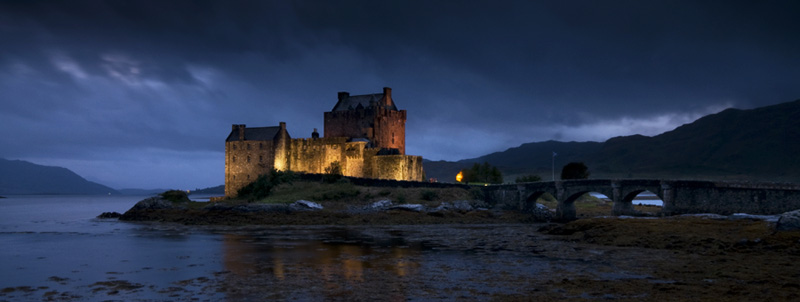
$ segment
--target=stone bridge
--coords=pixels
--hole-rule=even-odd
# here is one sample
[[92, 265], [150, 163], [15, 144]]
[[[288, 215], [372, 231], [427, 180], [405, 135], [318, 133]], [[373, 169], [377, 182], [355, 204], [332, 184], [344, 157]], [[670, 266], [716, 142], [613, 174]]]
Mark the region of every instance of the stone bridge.
[[536, 206], [536, 200], [547, 192], [557, 199], [556, 220], [571, 220], [576, 218], [575, 200], [585, 193], [595, 192], [608, 196], [613, 202], [613, 215], [629, 215], [635, 213], [632, 201], [638, 194], [647, 191], [654, 193], [663, 201], [662, 213], [666, 215], [693, 213], [713, 213], [725, 215], [736, 213], [763, 214], [778, 214], [800, 208], [800, 185], [765, 183], [747, 183], [677, 180], [623, 179], [619, 180], [601, 179], [586, 179], [499, 185], [494, 185], [482, 187], [487, 202], [496, 206], [526, 210], [530, 210]]

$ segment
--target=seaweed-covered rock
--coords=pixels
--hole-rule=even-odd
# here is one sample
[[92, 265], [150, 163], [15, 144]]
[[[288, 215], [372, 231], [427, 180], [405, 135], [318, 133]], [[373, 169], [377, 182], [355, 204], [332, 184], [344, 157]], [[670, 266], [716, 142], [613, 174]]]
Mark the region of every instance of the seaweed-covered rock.
[[310, 201], [304, 200], [298, 200], [296, 201], [290, 205], [290, 208], [297, 210], [322, 210], [323, 206], [318, 203]]
[[388, 210], [402, 210], [414, 212], [422, 212], [425, 210], [425, 206], [420, 204], [402, 204], [400, 205], [396, 205], [388, 208]]
[[160, 197], [151, 197], [140, 201], [135, 204], [129, 211], [134, 210], [146, 210], [165, 209], [184, 208], [176, 205], [170, 201]]
[[437, 207], [433, 210], [434, 212], [449, 211], [453, 211], [466, 212], [474, 210], [473, 206], [471, 205], [469, 201], [463, 200], [459, 200], [451, 202], [443, 202]]
[[800, 230], [800, 210], [795, 210], [781, 214], [776, 224], [776, 230]]
[[552, 220], [554, 216], [553, 212], [549, 210], [546, 206], [540, 204], [536, 204], [538, 205], [534, 208], [530, 210], [531, 214], [533, 215], [533, 219], [537, 221], [550, 221]]

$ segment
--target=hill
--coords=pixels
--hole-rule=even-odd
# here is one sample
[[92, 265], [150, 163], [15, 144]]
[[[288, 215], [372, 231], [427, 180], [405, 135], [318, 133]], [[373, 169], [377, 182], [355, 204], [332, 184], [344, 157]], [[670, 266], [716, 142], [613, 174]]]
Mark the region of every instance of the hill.
[[87, 194], [119, 194], [119, 192], [106, 186], [96, 183], [87, 180], [66, 168], [61, 167], [43, 166], [20, 160], [8, 160], [0, 158], [0, 194], [9, 195], [40, 194], [68, 194], [72, 195]]
[[605, 142], [558, 142], [554, 141], [527, 143], [505, 151], [456, 162], [424, 162], [426, 174], [444, 181], [450, 181], [457, 171], [476, 162], [487, 162], [500, 168], [507, 182], [519, 175], [536, 174], [546, 180], [551, 178], [552, 152], [556, 151], [556, 175], [564, 164], [573, 161], [581, 161], [589, 166], [593, 178], [665, 178], [770, 181], [795, 182], [800, 181], [800, 126], [800, 100], [748, 110], [730, 109], [704, 117], [665, 133], [652, 137], [637, 135], [611, 138]]

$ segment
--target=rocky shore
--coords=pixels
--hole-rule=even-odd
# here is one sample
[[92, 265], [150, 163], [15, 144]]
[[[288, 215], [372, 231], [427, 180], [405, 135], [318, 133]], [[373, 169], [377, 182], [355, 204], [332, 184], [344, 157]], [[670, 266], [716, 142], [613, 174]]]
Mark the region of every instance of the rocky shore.
[[[448, 224], [525, 223], [550, 221], [553, 212], [542, 206], [526, 213], [514, 211], [492, 210], [482, 207], [479, 202], [465, 200], [425, 204], [399, 204], [387, 199], [365, 204], [357, 204], [338, 202], [316, 202], [300, 200], [290, 204], [270, 204], [235, 201], [207, 203], [185, 202], [173, 202], [160, 197], [152, 197], [139, 202], [129, 210], [118, 217], [122, 221], [153, 221], [179, 223], [189, 225], [352, 225], [433, 224]], [[99, 218], [109, 218], [114, 215], [105, 213]]]

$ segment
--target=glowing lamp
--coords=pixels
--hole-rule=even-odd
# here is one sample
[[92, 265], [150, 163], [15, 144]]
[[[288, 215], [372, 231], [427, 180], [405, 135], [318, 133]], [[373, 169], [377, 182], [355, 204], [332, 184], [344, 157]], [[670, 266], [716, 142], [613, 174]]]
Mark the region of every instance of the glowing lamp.
[[460, 171], [459, 172], [456, 176], [456, 180], [457, 182], [461, 182], [463, 178], [463, 173], [464, 172]]

